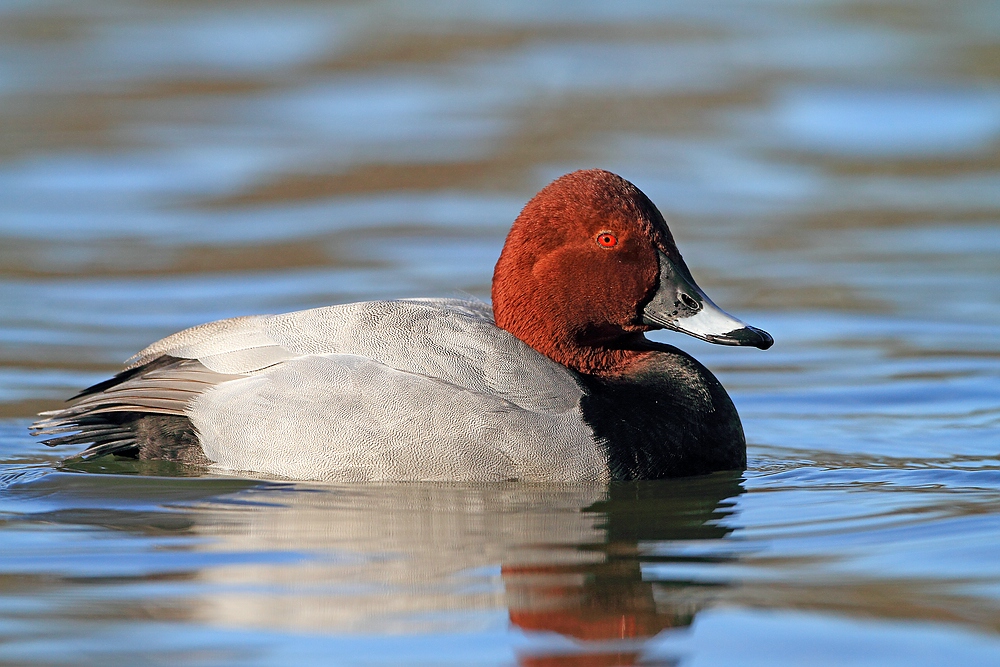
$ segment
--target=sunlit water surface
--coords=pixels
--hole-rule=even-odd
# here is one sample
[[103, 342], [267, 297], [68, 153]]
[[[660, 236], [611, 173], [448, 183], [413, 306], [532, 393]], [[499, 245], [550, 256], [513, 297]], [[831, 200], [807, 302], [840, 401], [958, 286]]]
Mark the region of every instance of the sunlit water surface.
[[[520, 3], [127, 2], [0, 2], [0, 663], [12, 665], [784, 665], [1000, 665], [1000, 10], [990, 1]], [[123, 462], [60, 465], [63, 454], [40, 445], [25, 432], [32, 416], [107, 375], [149, 341], [204, 320], [366, 299], [408, 296], [488, 296], [492, 265], [519, 206], [548, 180], [571, 169], [594, 166], [615, 170], [639, 185], [663, 210], [696, 277], [719, 304], [776, 337], [771, 351], [722, 348], [664, 333], [716, 371], [740, 410], [750, 445], [748, 471], [689, 480], [596, 487], [529, 485], [329, 485], [231, 478], [208, 471]]]

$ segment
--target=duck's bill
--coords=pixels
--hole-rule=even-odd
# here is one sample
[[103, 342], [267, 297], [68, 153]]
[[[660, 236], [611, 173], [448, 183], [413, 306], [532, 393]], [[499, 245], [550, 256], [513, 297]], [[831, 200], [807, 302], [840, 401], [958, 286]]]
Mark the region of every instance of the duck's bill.
[[765, 331], [748, 325], [719, 308], [705, 296], [702, 308], [694, 314], [669, 321], [665, 319], [661, 320], [654, 314], [644, 313], [644, 320], [648, 324], [684, 333], [711, 343], [738, 346], [751, 346], [766, 350], [773, 345], [773, 338]]
[[773, 338], [763, 330], [750, 326], [722, 310], [695, 284], [685, 266], [676, 266], [669, 258], [660, 254], [660, 284], [653, 298], [643, 309], [643, 322], [650, 326], [674, 330], [716, 344], [739, 346], [753, 346], [763, 350], [773, 346]]

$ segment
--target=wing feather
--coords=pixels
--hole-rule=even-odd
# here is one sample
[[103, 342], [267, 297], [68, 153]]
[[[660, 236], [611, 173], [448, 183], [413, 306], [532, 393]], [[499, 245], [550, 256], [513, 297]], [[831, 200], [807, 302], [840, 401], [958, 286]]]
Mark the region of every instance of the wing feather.
[[[217, 373], [206, 368], [198, 361], [162, 356], [144, 365], [127, 369], [113, 378], [85, 390], [71, 400], [66, 408], [40, 413], [41, 418], [29, 427], [33, 435], [59, 435], [42, 442], [51, 445], [94, 443], [104, 450], [123, 448], [134, 444], [134, 433], [124, 426], [122, 420], [108, 419], [108, 415], [119, 413], [157, 414], [184, 417], [191, 403], [208, 388], [240, 376]], [[96, 455], [96, 446], [86, 453]]]
[[582, 390], [574, 375], [494, 324], [489, 305], [453, 300], [408, 300], [356, 303], [271, 316], [253, 316], [219, 321], [185, 330], [156, 342], [133, 357], [123, 372], [78, 394], [64, 409], [47, 412], [31, 427], [33, 434], [51, 436], [45, 444], [91, 444], [85, 455], [142, 449], [138, 432], [127, 420], [147, 415], [189, 422], [191, 437], [210, 460], [230, 469], [252, 470], [296, 478], [363, 479], [598, 479], [603, 458], [578, 411]]

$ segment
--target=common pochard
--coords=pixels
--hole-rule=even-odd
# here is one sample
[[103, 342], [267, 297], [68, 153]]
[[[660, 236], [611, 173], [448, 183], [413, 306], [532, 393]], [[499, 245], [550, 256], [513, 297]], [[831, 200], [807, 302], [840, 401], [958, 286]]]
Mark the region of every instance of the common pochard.
[[673, 477], [746, 467], [744, 429], [729, 395], [711, 372], [679, 348], [645, 339], [645, 331], [668, 328], [714, 343], [769, 348], [773, 338], [721, 311], [695, 283], [660, 212], [635, 185], [605, 170], [584, 170], [559, 177], [528, 202], [514, 223], [494, 271], [491, 306], [473, 301], [434, 299], [362, 302], [283, 314], [240, 317], [196, 326], [162, 339], [135, 355], [121, 373], [80, 393], [63, 409], [43, 413], [31, 430], [50, 437], [45, 444], [89, 444], [84, 459], [107, 455], [170, 460], [295, 479], [354, 480], [469, 480], [598, 481]]

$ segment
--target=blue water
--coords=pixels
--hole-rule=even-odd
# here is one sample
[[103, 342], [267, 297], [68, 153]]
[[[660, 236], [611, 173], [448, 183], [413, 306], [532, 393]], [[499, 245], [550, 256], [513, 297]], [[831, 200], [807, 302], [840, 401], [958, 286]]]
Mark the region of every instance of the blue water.
[[[537, 667], [627, 665], [986, 665], [1000, 663], [1000, 226], [1000, 12], [991, 1], [518, 3], [126, 2], [0, 2], [0, 665], [527, 665]], [[668, 332], [657, 336], [691, 352], [719, 375], [740, 411], [749, 443], [748, 471], [693, 479], [596, 487], [555, 485], [335, 485], [238, 478], [156, 462], [70, 463], [26, 434], [33, 415], [114, 372], [135, 350], [180, 328], [225, 317], [405, 295], [488, 298], [491, 271], [510, 223], [528, 198], [552, 178], [578, 167], [608, 167], [636, 183], [663, 209], [692, 273], [718, 304], [777, 339], [768, 352], [713, 346]]]

